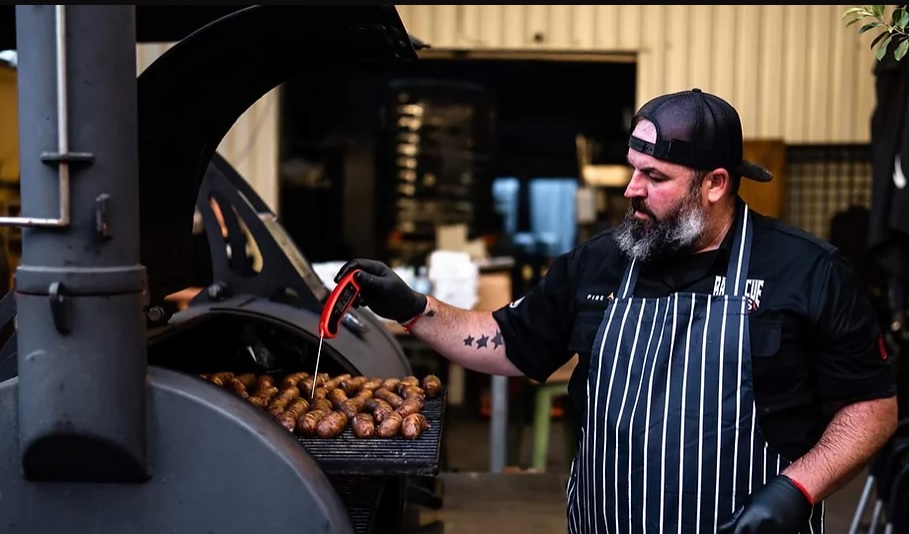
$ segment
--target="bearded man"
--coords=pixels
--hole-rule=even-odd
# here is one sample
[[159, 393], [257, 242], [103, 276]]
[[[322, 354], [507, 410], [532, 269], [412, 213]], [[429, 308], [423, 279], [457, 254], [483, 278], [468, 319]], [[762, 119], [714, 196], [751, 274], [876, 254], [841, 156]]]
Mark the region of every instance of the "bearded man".
[[738, 193], [741, 178], [765, 182], [773, 178], [767, 170], [743, 159], [742, 128], [738, 112], [723, 99], [697, 89], [660, 96], [644, 105], [634, 117], [627, 158], [633, 172], [625, 194], [631, 206], [622, 225], [591, 239], [553, 261], [545, 277], [523, 297], [493, 313], [462, 310], [411, 290], [384, 264], [369, 260], [348, 261], [337, 277], [357, 268], [363, 303], [383, 317], [396, 320], [439, 353], [471, 369], [496, 375], [524, 375], [542, 382], [577, 353], [580, 357], [569, 386], [569, 395], [580, 413], [580, 437], [567, 488], [567, 523], [569, 533], [815, 533], [824, 532], [824, 500], [851, 479], [895, 432], [897, 414], [893, 373], [874, 314], [848, 263], [834, 247], [807, 233], [750, 210]]

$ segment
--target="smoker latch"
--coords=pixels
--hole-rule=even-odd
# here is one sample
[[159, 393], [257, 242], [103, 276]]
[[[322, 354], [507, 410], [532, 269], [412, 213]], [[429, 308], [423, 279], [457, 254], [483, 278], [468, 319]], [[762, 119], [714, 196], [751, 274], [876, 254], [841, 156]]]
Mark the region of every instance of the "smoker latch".
[[70, 303], [63, 293], [63, 286], [61, 282], [53, 282], [49, 288], [48, 293], [53, 321], [58, 332], [63, 335], [68, 335], [72, 329]]

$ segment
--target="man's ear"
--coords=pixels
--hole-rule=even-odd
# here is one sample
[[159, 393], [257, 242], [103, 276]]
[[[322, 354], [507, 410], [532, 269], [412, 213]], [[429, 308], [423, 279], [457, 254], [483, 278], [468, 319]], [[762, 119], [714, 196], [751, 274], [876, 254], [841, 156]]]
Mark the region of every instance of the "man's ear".
[[712, 171], [706, 176], [703, 182], [702, 187], [706, 195], [707, 202], [714, 204], [720, 201], [725, 196], [727, 191], [733, 184], [728, 172], [724, 169], [720, 168]]

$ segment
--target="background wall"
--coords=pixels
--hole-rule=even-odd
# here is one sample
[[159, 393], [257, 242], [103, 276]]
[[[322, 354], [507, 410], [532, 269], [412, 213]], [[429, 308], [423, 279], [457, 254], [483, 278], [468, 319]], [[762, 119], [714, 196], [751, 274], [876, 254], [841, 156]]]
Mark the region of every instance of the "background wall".
[[[567, 5], [563, 6], [545, 5], [398, 5], [398, 11], [409, 32], [438, 49], [578, 51], [611, 53], [626, 52], [638, 54], [636, 100], [639, 105], [657, 94], [696, 87], [722, 95], [741, 111], [746, 139], [783, 139], [788, 144], [815, 143], [867, 143], [870, 138], [869, 123], [874, 104], [873, 66], [875, 61], [868, 35], [859, 36], [855, 27], [846, 28], [841, 15], [849, 5]], [[570, 84], [584, 83], [583, 79], [565, 81]]]
[[[277, 210], [279, 185], [278, 180], [278, 152], [279, 146], [278, 133], [279, 89], [275, 89], [265, 95], [239, 118], [218, 147], [218, 152], [234, 166], [273, 210]], [[137, 68], [140, 73], [171, 46], [171, 44], [138, 44], [137, 49]]]

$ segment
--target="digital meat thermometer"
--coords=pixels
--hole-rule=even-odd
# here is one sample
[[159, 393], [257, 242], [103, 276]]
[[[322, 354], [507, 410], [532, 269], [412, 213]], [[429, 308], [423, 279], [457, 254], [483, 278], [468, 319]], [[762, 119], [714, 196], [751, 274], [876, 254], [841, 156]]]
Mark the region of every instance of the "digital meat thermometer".
[[341, 321], [355, 301], [359, 295], [360, 289], [354, 278], [360, 269], [355, 269], [345, 275], [338, 283], [330, 294], [323, 308], [318, 326], [320, 338], [311, 394], [311, 399], [314, 398], [314, 393], [319, 366], [322, 347], [325, 338], [332, 339], [338, 335]]

